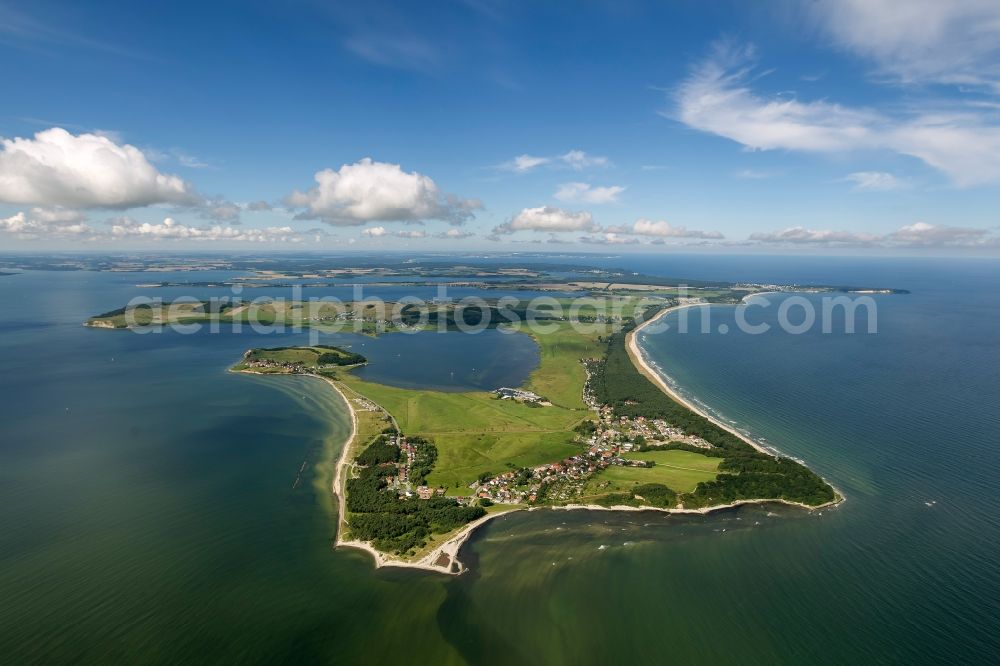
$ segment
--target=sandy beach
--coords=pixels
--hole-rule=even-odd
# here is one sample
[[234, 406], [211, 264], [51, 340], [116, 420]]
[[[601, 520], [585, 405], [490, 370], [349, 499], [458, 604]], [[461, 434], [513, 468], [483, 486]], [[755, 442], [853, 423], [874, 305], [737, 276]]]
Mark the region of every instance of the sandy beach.
[[[418, 560], [409, 561], [396, 558], [379, 551], [367, 542], [345, 538], [347, 524], [346, 519], [346, 493], [345, 488], [350, 466], [350, 455], [357, 433], [357, 416], [355, 408], [344, 389], [332, 379], [316, 374], [304, 373], [297, 376], [313, 377], [328, 385], [341, 397], [348, 409], [351, 419], [352, 428], [344, 443], [336, 464], [331, 489], [338, 502], [338, 520], [335, 547], [354, 548], [368, 553], [374, 561], [376, 568], [387, 567], [413, 568], [453, 575], [462, 574], [466, 569], [457, 557], [458, 551], [476, 528], [496, 517], [518, 510], [513, 508], [509, 511], [498, 511], [487, 515], [462, 527], [461, 529]], [[266, 375], [251, 370], [234, 371], [243, 374]]]
[[559, 506], [545, 507], [551, 510], [578, 510], [601, 511], [626, 511], [639, 512], [652, 511], [671, 514], [705, 515], [716, 512], [749, 505], [780, 504], [806, 509], [810, 511], [830, 507], [838, 504], [840, 500], [836, 500], [820, 505], [814, 506], [778, 498], [772, 499], [760, 499], [739, 500], [730, 503], [692, 509], [670, 507], [638, 506], [620, 505], [606, 506], [591, 504], [571, 504]]
[[395, 558], [379, 551], [366, 541], [344, 539], [346, 525], [346, 493], [345, 488], [350, 461], [349, 454], [352, 449], [357, 432], [357, 418], [355, 409], [344, 390], [334, 380], [317, 375], [308, 375], [319, 379], [330, 385], [343, 399], [351, 415], [352, 430], [345, 442], [338, 460], [332, 484], [332, 492], [337, 496], [339, 509], [336, 547], [345, 547], [359, 549], [371, 555], [377, 568], [385, 566], [420, 569], [455, 575], [463, 573], [466, 569], [457, 556], [458, 552], [463, 544], [478, 527], [496, 517], [517, 510], [493, 512], [469, 523], [418, 560], [410, 561]]
[[637, 334], [644, 329], [672, 312], [691, 307], [707, 306], [703, 303], [692, 303], [674, 306], [663, 310], [654, 317], [644, 322], [627, 334], [626, 348], [633, 363], [640, 371], [646, 377], [675, 401], [681, 404], [693, 412], [700, 415], [739, 438], [759, 451], [771, 455], [775, 455], [776, 451], [771, 450], [734, 429], [729, 425], [712, 416], [673, 390], [655, 370], [645, 358], [637, 341]]
[[[626, 349], [633, 363], [640, 372], [672, 399], [730, 433], [762, 453], [774, 456], [784, 456], [776, 449], [762, 445], [719, 419], [708, 413], [675, 391], [650, 364], [645, 357], [637, 341], [637, 333], [674, 311], [691, 307], [706, 306], [706, 303], [689, 303], [671, 307], [663, 310], [654, 317], [644, 322], [627, 334]], [[720, 509], [729, 508], [743, 504], [780, 503], [796, 506], [811, 510], [832, 506], [843, 502], [845, 498], [839, 490], [831, 484], [836, 499], [822, 505], [812, 506], [780, 499], [769, 499], [749, 500], [697, 510], [696, 512], [705, 513]], [[684, 510], [676, 510], [680, 512], [695, 512]], [[765, 294], [752, 294], [756, 296]]]

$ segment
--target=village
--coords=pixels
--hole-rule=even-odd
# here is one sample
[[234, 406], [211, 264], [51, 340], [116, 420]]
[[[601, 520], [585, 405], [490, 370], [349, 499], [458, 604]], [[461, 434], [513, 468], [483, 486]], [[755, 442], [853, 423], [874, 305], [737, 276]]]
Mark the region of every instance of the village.
[[[588, 376], [583, 395], [584, 401], [593, 414], [593, 418], [584, 421], [575, 428], [575, 442], [582, 448], [578, 454], [533, 468], [520, 468], [509, 464], [507, 469], [484, 474], [467, 486], [470, 493], [448, 496], [465, 505], [514, 504], [524, 505], [571, 501], [580, 495], [586, 483], [595, 475], [612, 466], [635, 467], [651, 467], [655, 463], [630, 457], [630, 453], [677, 444], [708, 450], [713, 446], [702, 438], [685, 433], [682, 429], [662, 419], [616, 417], [611, 407], [598, 402], [591, 388], [590, 379], [593, 361], [584, 361]], [[392, 428], [383, 434], [384, 442], [400, 450], [394, 462], [380, 463], [384, 467], [395, 467], [394, 473], [384, 474], [387, 489], [395, 492], [400, 499], [428, 500], [446, 495], [448, 488], [425, 485], [423, 477], [429, 469], [424, 458], [427, 446], [436, 453], [433, 444], [419, 437], [406, 437], [392, 419]], [[525, 389], [502, 387], [492, 391], [498, 399], [509, 400], [540, 406], [551, 405], [544, 397]], [[361, 396], [354, 396], [355, 408], [387, 414], [380, 406]], [[413, 471], [415, 462], [421, 470], [415, 479]], [[277, 364], [273, 360], [258, 363]]]
[[612, 465], [639, 467], [652, 466], [650, 462], [628, 458], [627, 454], [647, 446], [661, 446], [670, 443], [681, 443], [705, 449], [712, 448], [707, 441], [687, 434], [663, 420], [632, 419], [625, 417], [616, 418], [609, 406], [593, 406], [598, 416], [596, 421], [588, 421], [577, 428], [578, 440], [587, 449], [578, 455], [531, 469], [511, 470], [478, 480], [469, 486], [476, 497], [500, 504], [535, 504], [544, 501], [566, 501], [578, 496], [589, 478]]
[[[548, 501], [558, 502], [571, 500], [580, 494], [586, 481], [611, 465], [638, 467], [652, 466], [651, 462], [628, 458], [627, 454], [651, 446], [663, 446], [669, 443], [680, 443], [706, 449], [712, 448], [707, 441], [687, 434], [663, 420], [655, 419], [615, 417], [611, 408], [594, 404], [590, 395], [587, 402], [595, 412], [596, 420], [589, 420], [578, 426], [576, 441], [585, 449], [579, 454], [534, 468], [513, 468], [493, 474], [485, 474], [468, 486], [471, 494], [452, 498], [464, 504], [488, 503], [499, 504], [538, 504]], [[417, 447], [405, 436], [397, 433], [388, 435], [387, 443], [400, 448], [399, 461], [386, 465], [396, 465], [396, 473], [385, 477], [388, 486], [402, 499], [428, 500], [446, 494], [447, 488], [413, 484], [412, 467], [418, 454]], [[508, 399], [541, 400], [538, 396], [527, 391], [505, 388], [496, 390], [499, 396], [510, 391]], [[379, 409], [375, 404], [368, 404], [368, 408]]]
[[[584, 361], [589, 376], [584, 391], [584, 402], [595, 412], [596, 420], [586, 421], [577, 428], [577, 440], [587, 450], [569, 458], [530, 469], [514, 469], [483, 477], [468, 486], [477, 498], [500, 504], [534, 504], [546, 501], [568, 501], [579, 495], [588, 479], [612, 465], [645, 467], [653, 463], [627, 458], [628, 453], [650, 446], [663, 446], [669, 443], [679, 443], [705, 449], [713, 448], [702, 438], [686, 434], [683, 430], [661, 419], [615, 417], [611, 406], [599, 404], [590, 387], [591, 362]], [[500, 388], [496, 392], [501, 398], [542, 401], [540, 397], [530, 392], [519, 389]]]
[[272, 359], [248, 359], [243, 362], [246, 369], [265, 370], [272, 370], [290, 374], [305, 374], [316, 369], [314, 368], [307, 368], [302, 361], [280, 361]]
[[380, 332], [397, 328], [404, 330], [410, 328], [405, 324], [388, 318], [362, 314], [353, 309], [348, 309], [343, 311], [339, 311], [332, 314], [328, 313], [324, 310], [320, 310], [315, 314], [307, 319], [308, 321], [320, 324], [329, 324], [332, 322], [349, 322], [376, 327]]

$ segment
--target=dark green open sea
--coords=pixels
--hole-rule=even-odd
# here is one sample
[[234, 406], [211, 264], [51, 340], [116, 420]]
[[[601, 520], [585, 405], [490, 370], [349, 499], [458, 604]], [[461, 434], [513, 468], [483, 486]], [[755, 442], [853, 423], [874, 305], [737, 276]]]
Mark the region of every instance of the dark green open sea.
[[[31, 272], [0, 279], [0, 637], [0, 663], [189, 663], [556, 664], [995, 663], [1000, 650], [1000, 272], [995, 261], [753, 259], [690, 257], [637, 259], [634, 270], [703, 278], [863, 284], [911, 289], [910, 295], [878, 296], [878, 335], [766, 334], [649, 334], [641, 342], [683, 391], [723, 417], [812, 466], [846, 494], [845, 505], [814, 514], [778, 507], [741, 508], [702, 518], [633, 513], [538, 511], [497, 519], [475, 534], [461, 552], [472, 571], [458, 578], [411, 570], [378, 570], [362, 552], [332, 550], [336, 510], [329, 494], [329, 464], [350, 427], [344, 405], [310, 378], [257, 378], [225, 371], [246, 347], [297, 342], [296, 336], [139, 334], [82, 328], [84, 317], [123, 305], [149, 277], [127, 273]], [[371, 356], [373, 380], [453, 390], [515, 384], [538, 362], [530, 339], [491, 332], [456, 342], [454, 335], [329, 338]], [[732, 308], [712, 308], [713, 326], [732, 322]], [[756, 321], [773, 321], [773, 307], [755, 314]]]

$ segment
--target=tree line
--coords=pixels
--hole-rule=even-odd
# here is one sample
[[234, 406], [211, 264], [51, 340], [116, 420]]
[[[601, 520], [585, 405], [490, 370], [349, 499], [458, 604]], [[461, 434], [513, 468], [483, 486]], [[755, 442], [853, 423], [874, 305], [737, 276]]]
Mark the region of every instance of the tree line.
[[674, 443], [668, 444], [663, 448], [678, 448], [724, 459], [719, 468], [720, 473], [714, 481], [701, 482], [693, 492], [681, 497], [686, 507], [701, 507], [747, 499], [782, 499], [812, 505], [818, 505], [834, 500], [834, 491], [825, 481], [806, 467], [791, 459], [762, 453], [735, 435], [675, 401], [639, 372], [629, 356], [625, 346], [626, 337], [636, 324], [630, 323], [608, 338], [604, 358], [591, 369], [590, 388], [598, 401], [611, 407], [615, 415], [633, 418], [662, 419], [682, 429], [686, 434], [702, 438], [712, 446], [707, 450]]

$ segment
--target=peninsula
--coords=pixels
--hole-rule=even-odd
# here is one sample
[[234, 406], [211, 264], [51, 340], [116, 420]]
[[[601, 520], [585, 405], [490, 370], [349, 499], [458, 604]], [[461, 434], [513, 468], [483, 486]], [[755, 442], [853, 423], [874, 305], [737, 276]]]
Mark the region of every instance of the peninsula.
[[[345, 348], [323, 345], [249, 349], [231, 370], [258, 375], [289, 374], [315, 377], [338, 392], [350, 409], [353, 429], [336, 462], [332, 490], [339, 502], [337, 545], [366, 549], [380, 566], [410, 566], [457, 574], [465, 569], [456, 554], [473, 529], [497, 515], [516, 510], [575, 508], [702, 513], [749, 503], [777, 502], [811, 510], [841, 502], [840, 493], [804, 465], [762, 445], [701, 410], [671, 389], [645, 358], [636, 339], [641, 329], [676, 309], [713, 304], [732, 304], [767, 291], [795, 291], [791, 285], [701, 283], [680, 293], [676, 281], [618, 274], [559, 281], [555, 275], [509, 271], [507, 287], [534, 280], [533, 289], [559, 292], [538, 301], [481, 298], [473, 307], [449, 300], [433, 300], [420, 308], [408, 302], [255, 299], [249, 302], [229, 299], [158, 301], [121, 308], [87, 319], [87, 327], [118, 329], [181, 325], [257, 325], [376, 335], [406, 331], [437, 330], [449, 335], [470, 326], [511, 328], [531, 336], [540, 349], [540, 363], [522, 386], [462, 392], [405, 389], [368, 381], [352, 371], [369, 360]], [[836, 292], [844, 288], [811, 286], [800, 291]]]
[[[577, 508], [702, 513], [747, 503], [778, 502], [810, 510], [838, 503], [842, 498], [835, 489], [801, 463], [771, 451], [686, 402], [666, 385], [642, 356], [635, 337], [642, 326], [603, 324], [584, 334], [569, 321], [551, 322], [548, 333], [529, 332], [541, 349], [541, 362], [523, 387], [460, 393], [405, 389], [362, 380], [350, 371], [360, 363], [312, 363], [317, 358], [351, 359], [350, 352], [323, 346], [248, 351], [234, 370], [261, 374], [286, 373], [316, 376], [340, 393], [351, 411], [352, 433], [340, 452], [332, 489], [340, 504], [337, 546], [361, 548], [371, 554], [378, 566], [410, 566], [454, 574], [465, 571], [457, 551], [476, 527], [504, 512], [540, 508]], [[680, 306], [673, 301], [647, 311], [644, 326]]]

